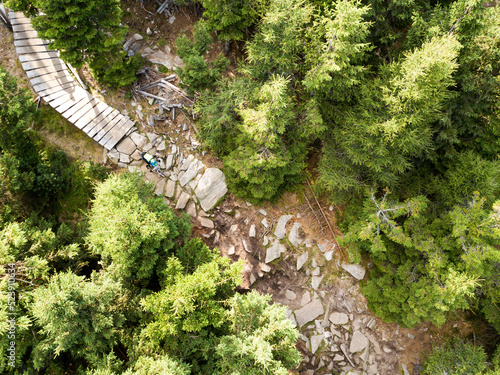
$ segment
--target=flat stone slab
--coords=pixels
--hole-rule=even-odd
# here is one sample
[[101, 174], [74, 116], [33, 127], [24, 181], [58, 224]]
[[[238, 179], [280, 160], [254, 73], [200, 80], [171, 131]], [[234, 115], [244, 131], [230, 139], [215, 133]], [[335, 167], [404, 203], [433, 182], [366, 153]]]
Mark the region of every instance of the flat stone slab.
[[195, 190], [196, 197], [199, 199], [201, 207], [204, 211], [208, 211], [213, 208], [218, 201], [227, 193], [227, 187], [225, 181], [225, 176], [223, 172], [217, 168], [208, 168], [200, 179]]
[[197, 174], [204, 168], [204, 164], [200, 161], [198, 160], [194, 160], [189, 166], [189, 167], [180, 179], [179, 181], [182, 187], [183, 186], [184, 186], [196, 177]]
[[344, 263], [340, 265], [344, 270], [350, 274], [355, 278], [358, 280], [362, 280], [364, 277], [366, 272], [365, 268], [359, 265], [347, 264]]
[[256, 235], [256, 228], [254, 224], [253, 223], [250, 227], [249, 233], [249, 237], [255, 237]]
[[201, 225], [206, 228], [214, 228], [214, 224], [213, 221], [208, 218], [204, 217], [198, 217], [198, 219]]
[[163, 179], [156, 184], [155, 193], [157, 195], [163, 195], [163, 194], [165, 187], [165, 180]]
[[360, 352], [363, 350], [367, 347], [369, 342], [368, 338], [359, 331], [355, 330], [357, 331], [354, 331], [350, 345], [349, 352], [354, 353]]
[[174, 164], [174, 155], [170, 154], [169, 154], [166, 159], [166, 168], [167, 170], [171, 169]]
[[166, 184], [165, 195], [166, 197], [171, 198], [175, 195], [175, 188], [176, 182], [169, 179]]
[[344, 313], [337, 312], [334, 312], [330, 315], [329, 319], [332, 324], [337, 325], [344, 325], [348, 323], [349, 321], [348, 315]]
[[288, 290], [286, 290], [285, 293], [285, 297], [289, 300], [295, 300], [297, 296], [295, 295], [297, 294], [292, 291]]
[[138, 148], [142, 149], [147, 143], [147, 141], [148, 141], [146, 137], [142, 135], [137, 132], [132, 132], [134, 133], [131, 133], [129, 137], [130, 137], [137, 147]]
[[297, 264], [296, 268], [298, 272], [303, 266], [307, 260], [308, 258], [308, 252], [303, 253], [305, 254], [300, 255], [297, 259]]
[[286, 233], [286, 226], [287, 222], [295, 215], [284, 215], [279, 218], [274, 234], [276, 238], [281, 239], [285, 237]]
[[324, 276], [324, 275], [320, 276], [313, 276], [311, 280], [311, 285], [314, 290], [316, 290], [318, 289], [321, 282]]
[[299, 228], [300, 228], [302, 224], [298, 223], [294, 223], [290, 231], [288, 238], [290, 242], [293, 246], [298, 247], [302, 241], [300, 240], [299, 235]]
[[283, 253], [286, 249], [282, 244], [281, 245], [277, 239], [267, 250], [266, 252], [266, 256], [265, 263], [267, 263], [271, 262], [276, 259], [280, 258], [282, 251]]
[[319, 334], [321, 335], [315, 335], [311, 336], [310, 340], [311, 348], [311, 353], [314, 354], [318, 349], [324, 340], [325, 335], [323, 334]]
[[124, 137], [120, 143], [116, 145], [116, 149], [120, 152], [125, 154], [130, 155], [135, 151], [137, 147], [130, 137]]
[[312, 321], [324, 313], [324, 309], [320, 299], [316, 299], [297, 310], [295, 310], [295, 314], [296, 320], [299, 326], [300, 327]]
[[190, 198], [190, 195], [183, 191], [178, 200], [175, 208], [178, 209], [184, 209], [186, 206]]

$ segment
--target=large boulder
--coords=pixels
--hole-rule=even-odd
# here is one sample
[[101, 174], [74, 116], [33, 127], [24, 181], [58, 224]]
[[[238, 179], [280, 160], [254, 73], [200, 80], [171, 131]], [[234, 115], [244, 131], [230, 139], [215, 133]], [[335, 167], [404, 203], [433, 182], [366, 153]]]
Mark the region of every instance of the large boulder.
[[199, 199], [201, 207], [204, 211], [208, 211], [213, 208], [218, 201], [227, 193], [227, 187], [225, 181], [225, 176], [223, 172], [217, 168], [208, 168], [203, 175], [199, 181], [197, 186], [195, 190], [195, 196]]

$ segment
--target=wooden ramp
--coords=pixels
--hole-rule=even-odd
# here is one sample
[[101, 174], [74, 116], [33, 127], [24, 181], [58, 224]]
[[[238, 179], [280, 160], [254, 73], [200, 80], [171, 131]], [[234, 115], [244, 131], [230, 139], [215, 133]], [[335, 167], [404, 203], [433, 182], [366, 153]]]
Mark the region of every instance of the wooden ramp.
[[97, 142], [108, 150], [112, 149], [126, 134], [134, 126], [134, 122], [100, 100], [94, 97], [75, 82], [64, 62], [59, 58], [57, 52], [48, 49], [48, 42], [37, 37], [37, 33], [32, 27], [29, 19], [19, 12], [10, 12], [9, 17], [13, 28], [16, 51], [33, 88], [42, 99], [60, 113], [65, 118], [80, 129]]

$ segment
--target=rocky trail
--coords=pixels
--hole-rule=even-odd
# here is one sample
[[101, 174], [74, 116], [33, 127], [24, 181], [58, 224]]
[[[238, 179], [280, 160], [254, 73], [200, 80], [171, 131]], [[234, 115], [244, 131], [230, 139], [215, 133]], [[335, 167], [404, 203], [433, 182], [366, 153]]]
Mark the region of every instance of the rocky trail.
[[[240, 259], [245, 261], [243, 288], [253, 288], [272, 295], [274, 300], [288, 307], [288, 317], [300, 330], [301, 336], [298, 345], [304, 357], [297, 374], [409, 374], [418, 373], [418, 359], [440, 335], [435, 327], [426, 325], [411, 330], [383, 322], [372, 314], [360, 290], [360, 283], [366, 275], [365, 266], [345, 264], [345, 256], [333, 240], [321, 230], [311, 211], [319, 207], [304, 204], [303, 199], [295, 194], [288, 194], [276, 204], [256, 207], [227, 193], [227, 189], [220, 161], [201, 150], [195, 135], [196, 131], [187, 112], [180, 112], [174, 120], [171, 112], [163, 112], [154, 100], [125, 100], [122, 95], [118, 100], [123, 114], [136, 118], [136, 126], [110, 153], [95, 143], [91, 153], [95, 162], [98, 155], [102, 155], [100, 162], [115, 164], [120, 171], [142, 172], [147, 180], [155, 185], [156, 192], [179, 213], [184, 212], [192, 218], [194, 233], [203, 237], [209, 246], [218, 247], [222, 254], [236, 261]], [[10, 44], [12, 40], [7, 30], [0, 28], [0, 63], [12, 74], [26, 80]], [[88, 156], [89, 150], [81, 145], [81, 139], [72, 141], [69, 137], [47, 137], [64, 151], [73, 148], [82, 151], [74, 157]], [[161, 50], [153, 39], [140, 38], [135, 31], [129, 46], [132, 50], [147, 52]], [[159, 157], [165, 178], [149, 172], [140, 155], [144, 150]], [[180, 64], [170, 47], [165, 49], [163, 60], [153, 64]]]

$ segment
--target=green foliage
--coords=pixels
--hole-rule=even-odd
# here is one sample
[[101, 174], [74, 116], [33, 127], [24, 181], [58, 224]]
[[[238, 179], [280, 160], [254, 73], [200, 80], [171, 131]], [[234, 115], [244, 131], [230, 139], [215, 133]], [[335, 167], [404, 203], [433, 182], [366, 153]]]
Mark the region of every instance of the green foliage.
[[244, 32], [257, 21], [266, 2], [262, 0], [253, 0], [249, 1], [243, 0], [199, 0], [204, 9], [203, 17], [207, 19], [207, 25], [209, 29], [217, 31], [219, 38], [225, 40], [243, 40], [245, 35]]
[[459, 45], [453, 37], [441, 37], [426, 43], [419, 49], [407, 54], [402, 62], [393, 63], [382, 70], [382, 80], [369, 82], [362, 89], [359, 103], [356, 107], [345, 108], [339, 126], [332, 129], [332, 137], [325, 146], [324, 154], [319, 166], [320, 172], [319, 183], [331, 191], [361, 192], [365, 183], [395, 188], [403, 175], [413, 168], [412, 162], [415, 158], [424, 157], [432, 150], [433, 122], [438, 119], [445, 100], [451, 96], [449, 88], [453, 83], [452, 75], [457, 66], [455, 60]]
[[90, 213], [89, 222], [89, 234], [85, 239], [93, 253], [101, 255], [103, 267], [111, 274], [126, 285], [145, 285], [156, 269], [161, 271], [165, 259], [169, 251], [173, 249], [177, 238], [185, 239], [189, 231], [189, 224], [177, 217], [161, 198], [155, 198], [153, 191], [153, 186], [146, 184], [140, 175], [132, 174], [122, 174], [113, 176], [97, 186], [93, 206]]
[[73, 0], [69, 2], [65, 0], [38, 0], [34, 3], [41, 12], [34, 20], [33, 24], [41, 38], [52, 40], [50, 47], [61, 51], [61, 57], [76, 67], [80, 67], [88, 58], [92, 58], [108, 51], [120, 43], [126, 33], [126, 29], [120, 25], [122, 13], [119, 0]]
[[103, 84], [116, 88], [131, 85], [137, 80], [136, 73], [145, 61], [139, 53], [131, 57], [127, 57], [127, 53], [117, 46], [115, 47], [107, 51], [94, 56], [89, 63], [89, 65], [95, 77]]
[[186, 274], [178, 258], [170, 257], [164, 272], [165, 282], [165, 287], [159, 292], [147, 297], [142, 301], [142, 305], [147, 312], [154, 314], [154, 320], [146, 326], [144, 333], [155, 343], [159, 343], [163, 340], [167, 340], [167, 345], [175, 347], [175, 342], [171, 342], [178, 332], [197, 332], [206, 327], [219, 327], [224, 323], [225, 309], [224, 302], [234, 294], [234, 288], [241, 283], [242, 263], [231, 264], [228, 258], [218, 257], [207, 263], [200, 264], [192, 274]]
[[487, 357], [483, 348], [460, 340], [452, 340], [439, 347], [435, 347], [427, 359], [424, 366], [424, 374], [433, 375], [437, 375], [454, 374], [452, 375], [480, 374], [486, 367], [486, 361]]
[[215, 61], [210, 64], [206, 62], [204, 56], [212, 40], [206, 24], [203, 22], [196, 22], [193, 35], [193, 41], [190, 41], [188, 37], [184, 34], [179, 37], [176, 41], [177, 47], [177, 53], [182, 59], [184, 63], [184, 68], [176, 68], [176, 71], [183, 83], [183, 87], [185, 87], [191, 95], [196, 91], [201, 92], [212, 87], [215, 83], [221, 72], [225, 70], [230, 62], [221, 54]]
[[309, 33], [310, 39], [306, 53], [306, 63], [310, 68], [305, 75], [303, 83], [309, 92], [316, 91], [327, 93], [330, 99], [345, 100], [354, 87], [359, 85], [362, 81], [366, 68], [362, 65], [371, 49], [370, 45], [366, 41], [370, 24], [363, 19], [369, 8], [360, 6], [359, 2], [345, 0], [334, 3], [333, 9], [327, 8], [315, 21]]
[[33, 294], [32, 314], [41, 328], [41, 332], [45, 337], [34, 349], [41, 352], [54, 352], [56, 356], [63, 352], [69, 351], [76, 358], [84, 358], [91, 363], [97, 362], [102, 353], [107, 353], [116, 342], [119, 330], [125, 319], [120, 310], [122, 290], [120, 284], [105, 276], [93, 275], [91, 281], [85, 281], [85, 277], [81, 277], [69, 272], [54, 275], [46, 286], [38, 288]]
[[306, 32], [305, 27], [311, 20], [314, 8], [305, 0], [271, 0], [266, 13], [262, 20], [257, 33], [252, 40], [246, 44], [248, 65], [245, 66], [244, 71], [249, 73], [254, 78], [262, 80], [274, 73], [285, 76], [289, 75], [298, 70], [300, 62], [300, 54], [304, 53]]
[[125, 372], [124, 375], [189, 375], [190, 373], [189, 366], [178, 361], [167, 356], [162, 356], [157, 358], [149, 357], [142, 357], [130, 368], [134, 368]]
[[219, 357], [217, 364], [222, 373], [227, 373], [244, 375], [259, 374], [279, 374], [284, 375], [289, 374], [288, 370], [298, 365], [301, 360], [300, 352], [293, 346], [300, 334], [286, 317], [286, 308], [275, 304], [269, 305], [271, 297], [267, 295], [261, 295], [254, 291], [245, 295], [235, 295], [229, 302], [231, 309], [227, 311], [229, 327], [229, 333], [221, 338], [216, 348], [216, 352]]
[[[363, 290], [373, 311], [378, 315], [389, 321], [396, 321], [406, 326], [413, 326], [423, 321], [430, 321], [438, 325], [445, 323], [447, 311], [469, 308], [469, 302], [479, 284], [477, 279], [482, 275], [469, 265], [467, 259], [475, 259], [474, 255], [464, 251], [464, 264], [456, 264], [453, 256], [461, 252], [464, 240], [462, 232], [472, 230], [475, 222], [457, 216], [459, 211], [436, 218], [430, 218], [427, 198], [420, 196], [400, 203], [389, 198], [387, 192], [379, 201], [372, 191], [365, 203], [363, 218], [351, 226], [342, 241], [368, 252], [372, 257], [375, 267]], [[476, 241], [481, 241], [489, 237], [489, 230], [477, 234]], [[474, 200], [470, 206], [477, 207]]]

